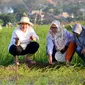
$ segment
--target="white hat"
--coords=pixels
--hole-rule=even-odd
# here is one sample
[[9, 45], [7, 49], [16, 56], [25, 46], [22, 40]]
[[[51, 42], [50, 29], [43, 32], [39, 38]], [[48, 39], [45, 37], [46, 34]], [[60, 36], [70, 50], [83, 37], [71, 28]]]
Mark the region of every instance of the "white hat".
[[59, 51], [55, 53], [55, 59], [59, 62], [65, 62], [65, 58], [66, 52], [63, 53], [63, 54]]
[[31, 23], [28, 17], [22, 17], [20, 21], [19, 20], [18, 24], [25, 23], [27, 23], [31, 25], [32, 27], [33, 23]]
[[82, 28], [81, 24], [77, 23], [79, 24], [75, 24], [73, 27], [72, 31], [78, 34], [80, 34], [82, 32]]

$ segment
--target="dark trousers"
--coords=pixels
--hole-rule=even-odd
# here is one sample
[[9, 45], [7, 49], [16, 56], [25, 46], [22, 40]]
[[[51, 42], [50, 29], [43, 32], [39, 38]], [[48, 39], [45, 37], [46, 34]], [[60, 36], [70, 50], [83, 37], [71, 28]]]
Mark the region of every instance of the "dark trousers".
[[11, 47], [9, 49], [9, 53], [13, 55], [13, 56], [20, 55], [33, 54], [38, 50], [39, 46], [40, 45], [36, 42], [30, 42], [27, 46], [25, 50], [22, 50], [24, 49], [20, 46], [11, 45]]
[[85, 55], [81, 53], [81, 52], [83, 48], [79, 46], [77, 46], [76, 51], [77, 53], [81, 58], [84, 62], [85, 64]]
[[56, 51], [57, 53], [55, 46], [53, 48], [52, 56], [52, 60], [53, 62], [56, 61], [55, 56]]

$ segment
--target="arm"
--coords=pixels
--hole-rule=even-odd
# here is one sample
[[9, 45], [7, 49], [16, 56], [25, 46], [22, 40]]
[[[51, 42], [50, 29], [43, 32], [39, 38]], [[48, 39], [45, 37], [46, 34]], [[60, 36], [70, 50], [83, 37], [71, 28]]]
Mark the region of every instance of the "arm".
[[32, 27], [30, 35], [30, 40], [35, 40], [33, 41], [39, 40], [39, 38], [37, 34], [36, 33]]
[[66, 61], [70, 61], [70, 60], [74, 53], [76, 48], [76, 44], [75, 43], [71, 41], [66, 52], [66, 56], [65, 57]]
[[68, 38], [68, 44], [69, 44], [73, 35], [67, 30], [66, 29], [66, 34]]
[[84, 47], [81, 52], [83, 54], [85, 54], [85, 47]]
[[47, 38], [47, 43], [46, 48], [47, 46], [47, 52], [48, 54], [52, 54], [53, 48], [54, 45], [52, 40], [48, 37]]
[[47, 47], [48, 59], [49, 63], [52, 64], [52, 53], [54, 45], [52, 39], [49, 37], [47, 37], [47, 46], [45, 47]]
[[15, 30], [12, 34], [11, 41], [12, 45], [13, 43], [14, 45], [19, 44], [18, 41], [19, 43], [19, 39], [15, 32]]

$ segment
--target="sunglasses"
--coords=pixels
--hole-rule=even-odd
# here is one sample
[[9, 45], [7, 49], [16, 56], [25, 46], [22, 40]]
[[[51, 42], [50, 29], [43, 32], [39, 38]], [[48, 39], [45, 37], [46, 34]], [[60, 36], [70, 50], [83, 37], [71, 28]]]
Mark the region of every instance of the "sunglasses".
[[20, 23], [20, 25], [27, 25], [29, 23]]
[[53, 29], [57, 29], [57, 27], [50, 27]]

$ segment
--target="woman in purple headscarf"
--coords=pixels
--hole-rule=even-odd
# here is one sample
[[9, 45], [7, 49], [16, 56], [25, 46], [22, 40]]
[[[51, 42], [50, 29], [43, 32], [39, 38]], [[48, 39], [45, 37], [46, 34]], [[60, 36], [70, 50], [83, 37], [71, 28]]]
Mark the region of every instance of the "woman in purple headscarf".
[[48, 60], [49, 64], [53, 64], [55, 60], [55, 53], [59, 51], [60, 52], [63, 54], [66, 50], [70, 41], [70, 40], [72, 36], [69, 31], [68, 31], [63, 27], [62, 27], [60, 22], [57, 20], [53, 20], [55, 21], [52, 21], [49, 31], [47, 35], [47, 40], [46, 49], [48, 57]]

